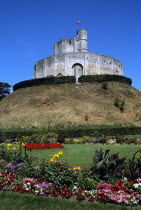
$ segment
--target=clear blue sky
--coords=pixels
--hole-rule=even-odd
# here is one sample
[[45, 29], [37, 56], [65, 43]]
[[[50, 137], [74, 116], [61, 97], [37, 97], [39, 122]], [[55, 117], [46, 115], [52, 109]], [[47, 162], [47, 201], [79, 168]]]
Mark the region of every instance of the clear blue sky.
[[[141, 12], [141, 0], [63, 0], [0, 0], [0, 78], [0, 82], [7, 82], [12, 85], [21, 81], [31, 79], [33, 78], [33, 65], [39, 60], [48, 56], [53, 55], [53, 43], [63, 38], [72, 38], [76, 36], [76, 30], [79, 28], [84, 28], [88, 30], [88, 51], [102, 54], [113, 57], [118, 60], [123, 64], [124, 76], [131, 78], [133, 82], [134, 87], [141, 91]], [[80, 25], [75, 24], [78, 20], [82, 21]]]

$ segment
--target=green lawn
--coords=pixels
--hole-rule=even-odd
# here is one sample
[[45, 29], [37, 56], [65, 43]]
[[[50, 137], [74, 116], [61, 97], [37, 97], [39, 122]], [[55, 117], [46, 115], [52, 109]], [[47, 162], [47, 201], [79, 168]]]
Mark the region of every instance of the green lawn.
[[110, 149], [111, 153], [119, 153], [119, 156], [122, 157], [126, 157], [127, 159], [131, 158], [134, 153], [139, 150], [141, 150], [141, 145], [93, 145], [75, 144], [65, 144], [64, 147], [64, 149], [55, 149], [37, 150], [32, 150], [31, 153], [32, 156], [36, 156], [38, 158], [46, 160], [50, 159], [50, 155], [51, 155], [59, 151], [62, 151], [63, 153], [61, 157], [61, 160], [65, 160], [67, 162], [76, 166], [80, 166], [84, 167], [91, 166], [92, 164], [93, 156], [95, 152], [96, 149], [99, 150], [102, 148], [102, 150]]
[[87, 210], [139, 210], [139, 208], [133, 207], [124, 207], [126, 206], [107, 204], [95, 203], [75, 201], [65, 199], [59, 198], [61, 199], [51, 197], [39, 196], [23, 194], [12, 192], [0, 192], [0, 210], [46, 210], [82, 210], [80, 209]]

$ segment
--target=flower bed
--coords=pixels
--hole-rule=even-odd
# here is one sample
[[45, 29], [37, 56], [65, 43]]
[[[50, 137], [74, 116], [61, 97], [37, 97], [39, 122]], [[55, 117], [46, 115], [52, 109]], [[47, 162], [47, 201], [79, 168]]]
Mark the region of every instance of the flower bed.
[[[22, 177], [21, 181], [19, 179], [25, 166], [23, 163], [15, 165], [9, 164], [3, 160], [0, 160], [1, 169], [2, 173], [0, 173], [0, 191], [13, 191], [21, 193], [32, 194], [37, 195], [57, 197], [62, 197], [66, 199], [75, 199], [79, 201], [101, 202], [104, 203], [113, 203], [122, 205], [135, 206], [141, 206], [141, 178], [136, 179], [133, 181], [129, 181], [125, 178], [121, 180], [117, 180], [114, 184], [98, 181], [94, 185], [90, 185], [90, 181], [93, 179], [88, 178], [89, 184], [83, 188], [80, 181], [81, 173], [84, 173], [84, 169], [80, 171], [76, 169], [81, 167], [73, 167], [67, 163], [63, 162], [59, 162], [51, 163], [44, 168], [41, 166], [33, 166], [34, 170], [34, 176], [30, 177]], [[42, 171], [45, 170], [47, 174], [45, 174], [39, 177], [39, 171]], [[83, 181], [85, 182], [85, 178]]]
[[[26, 153], [26, 149], [22, 149], [27, 145], [22, 146], [21, 142], [17, 150], [6, 149], [13, 146], [10, 144], [5, 147], [2, 146], [0, 152], [0, 191], [15, 191], [15, 192], [45, 196], [62, 197], [68, 199], [74, 199], [80, 201], [100, 202], [105, 203], [111, 203], [123, 205], [141, 207], [141, 158], [136, 156], [141, 150], [136, 151], [131, 159], [125, 161], [125, 158], [121, 158], [116, 154], [110, 154], [110, 150], [102, 151], [102, 149], [99, 151], [96, 150], [93, 159], [93, 165], [88, 168], [83, 168], [79, 166], [73, 166], [66, 162], [60, 160], [60, 156], [64, 153], [61, 151], [53, 154], [49, 160], [42, 160], [42, 162], [34, 159]], [[41, 144], [37, 144], [35, 148], [39, 149]], [[57, 146], [58, 144], [49, 144]], [[30, 144], [30, 146], [34, 144]]]
[[25, 148], [28, 150], [44, 149], [49, 149], [58, 148], [62, 148], [60, 149], [64, 148], [64, 146], [58, 143], [48, 143], [44, 144], [38, 143], [28, 143], [30, 144], [25, 144]]

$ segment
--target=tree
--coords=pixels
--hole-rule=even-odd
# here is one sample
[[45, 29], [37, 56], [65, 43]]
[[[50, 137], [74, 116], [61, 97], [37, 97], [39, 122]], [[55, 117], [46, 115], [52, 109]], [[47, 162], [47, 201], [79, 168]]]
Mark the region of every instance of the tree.
[[7, 83], [0, 82], [0, 101], [6, 96], [9, 94], [10, 94], [10, 87], [12, 86]]

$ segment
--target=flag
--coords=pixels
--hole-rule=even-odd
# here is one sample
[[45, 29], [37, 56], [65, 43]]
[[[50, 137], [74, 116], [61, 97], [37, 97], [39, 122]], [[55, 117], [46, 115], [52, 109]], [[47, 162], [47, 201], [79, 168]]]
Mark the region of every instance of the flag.
[[80, 24], [80, 21], [77, 21], [77, 24]]

